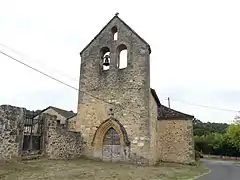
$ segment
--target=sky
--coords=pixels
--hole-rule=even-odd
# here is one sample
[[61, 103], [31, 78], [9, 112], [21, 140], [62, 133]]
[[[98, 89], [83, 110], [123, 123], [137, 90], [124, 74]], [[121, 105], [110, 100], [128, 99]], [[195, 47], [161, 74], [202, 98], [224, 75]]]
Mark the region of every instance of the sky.
[[[78, 89], [81, 59], [79, 53], [95, 36], [118, 11], [120, 19], [122, 19], [150, 44], [152, 50], [151, 57], [151, 87], [155, 89], [162, 104], [167, 105], [167, 97], [170, 97], [171, 108], [190, 114], [203, 121], [226, 123], [231, 122], [235, 116], [239, 115], [240, 105], [240, 32], [240, 0], [203, 0], [199, 1], [187, 0], [171, 0], [165, 1], [161, 0], [135, 1], [122, 0], [118, 3], [108, 0], [90, 0], [86, 1], [72, 0], [63, 0], [53, 1], [43, 0], [39, 1], [25, 0], [0, 0], [0, 50]], [[20, 64], [0, 53], [0, 104], [9, 104], [26, 108], [32, 110], [43, 109], [51, 105], [68, 110], [77, 111], [78, 91], [46, 77]], [[211, 107], [221, 108], [227, 110], [218, 110]]]

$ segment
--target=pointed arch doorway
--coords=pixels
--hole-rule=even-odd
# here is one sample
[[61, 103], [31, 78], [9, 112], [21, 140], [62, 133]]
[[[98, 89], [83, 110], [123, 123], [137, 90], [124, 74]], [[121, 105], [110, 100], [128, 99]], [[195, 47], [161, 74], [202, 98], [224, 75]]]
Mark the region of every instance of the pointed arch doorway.
[[113, 118], [109, 118], [100, 125], [96, 131], [93, 138], [92, 145], [94, 149], [94, 157], [102, 159], [104, 161], [117, 161], [124, 160], [128, 159], [129, 155], [130, 143], [128, 139], [126, 130], [125, 129], [121, 123], [117, 120]]

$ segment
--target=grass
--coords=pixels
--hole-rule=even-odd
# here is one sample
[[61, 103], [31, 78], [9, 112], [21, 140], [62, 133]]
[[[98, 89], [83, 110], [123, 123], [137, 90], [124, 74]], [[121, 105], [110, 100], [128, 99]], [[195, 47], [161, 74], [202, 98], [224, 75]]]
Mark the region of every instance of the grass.
[[3, 180], [70, 180], [79, 180], [83, 179], [88, 180], [107, 180], [105, 179], [114, 180], [178, 180], [186, 180], [189, 178], [202, 173], [206, 171], [205, 167], [200, 164], [197, 166], [189, 166], [166, 163], [155, 166], [147, 167], [143, 167], [118, 163], [111, 163], [95, 161], [85, 159], [71, 160], [46, 160], [43, 159], [39, 160], [26, 161], [18, 162], [14, 162], [3, 165], [0, 166], [0, 179]]

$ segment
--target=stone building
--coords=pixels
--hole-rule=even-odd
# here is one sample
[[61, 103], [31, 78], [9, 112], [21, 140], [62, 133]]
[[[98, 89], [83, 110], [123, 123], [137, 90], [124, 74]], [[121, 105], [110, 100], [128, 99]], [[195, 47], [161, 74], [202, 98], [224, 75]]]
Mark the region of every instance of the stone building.
[[66, 159], [77, 158], [81, 156], [84, 145], [83, 144], [81, 133], [77, 132], [72, 132], [65, 128], [60, 125], [57, 121], [57, 117], [55, 114], [54, 116], [47, 113], [41, 113], [38, 117], [38, 119], [34, 119], [32, 115], [28, 113], [29, 111], [24, 108], [17, 107], [9, 105], [0, 105], [0, 163], [3, 161], [9, 161], [13, 159], [33, 159], [44, 156], [49, 159]]
[[[80, 79], [79, 86], [78, 108], [76, 124], [76, 131], [81, 132], [85, 142], [84, 155], [92, 158], [96, 158], [108, 161], [126, 161], [139, 164], [154, 164], [158, 161], [176, 162], [181, 163], [190, 164], [195, 162], [194, 155], [193, 128], [192, 120], [193, 116], [182, 113], [164, 106], [160, 102], [154, 89], [150, 89], [150, 57], [151, 49], [149, 44], [142, 38], [121, 19], [116, 14], [107, 24], [80, 53], [81, 59]], [[127, 51], [127, 64], [121, 60], [121, 55], [122, 51]]]
[[76, 115], [73, 111], [69, 111], [55, 107], [51, 106], [48, 107], [44, 109], [40, 112], [37, 114], [40, 114], [36, 116], [35, 119], [38, 119], [39, 115], [43, 114], [46, 113], [44, 114], [49, 114], [57, 117], [57, 122], [62, 125], [65, 125], [67, 120], [68, 119]]

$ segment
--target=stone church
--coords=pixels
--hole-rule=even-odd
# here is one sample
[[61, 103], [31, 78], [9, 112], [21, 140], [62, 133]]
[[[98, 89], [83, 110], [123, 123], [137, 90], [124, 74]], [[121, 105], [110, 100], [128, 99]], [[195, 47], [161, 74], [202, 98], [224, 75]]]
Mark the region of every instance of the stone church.
[[[81, 132], [84, 140], [84, 155], [91, 158], [107, 161], [125, 161], [137, 164], [154, 164], [159, 161], [191, 164], [195, 162], [194, 153], [193, 128], [192, 121], [194, 117], [169, 108], [161, 104], [155, 90], [150, 88], [150, 58], [151, 50], [150, 45], [120, 18], [117, 13], [94, 38], [80, 53], [81, 59], [78, 105], [78, 110], [76, 118], [76, 131]], [[126, 51], [127, 63], [121, 62], [121, 55], [122, 51]]]

